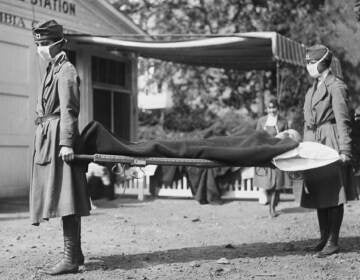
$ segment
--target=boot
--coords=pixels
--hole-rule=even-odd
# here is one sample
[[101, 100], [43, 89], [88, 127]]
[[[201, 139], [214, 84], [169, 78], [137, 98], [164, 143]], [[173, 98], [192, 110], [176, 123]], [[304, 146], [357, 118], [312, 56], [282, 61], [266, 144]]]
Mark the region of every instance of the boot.
[[78, 251], [79, 247], [78, 245], [79, 223], [75, 215], [68, 216], [62, 217], [63, 226], [64, 244], [64, 252], [63, 259], [57, 264], [52, 268], [45, 273], [53, 275], [65, 274], [70, 273], [74, 273], [78, 272], [79, 265], [78, 264]]
[[344, 210], [343, 204], [340, 205], [335, 207], [328, 208], [329, 210], [329, 214], [330, 228], [329, 237], [327, 242], [323, 249], [318, 253], [317, 257], [321, 258], [326, 257], [333, 254], [338, 253], [340, 249], [338, 245], [339, 235], [340, 230], [343, 218]]
[[84, 265], [84, 257], [81, 247], [81, 217], [77, 217], [78, 219], [78, 224], [79, 222], [78, 229], [78, 240], [77, 245], [78, 243], [78, 264], [79, 266]]
[[318, 252], [322, 250], [326, 244], [329, 236], [329, 227], [330, 227], [329, 223], [328, 212], [328, 208], [324, 208], [326, 209], [317, 209], [317, 214], [320, 232], [320, 241], [314, 246], [309, 247], [305, 249], [306, 251], [311, 252]]

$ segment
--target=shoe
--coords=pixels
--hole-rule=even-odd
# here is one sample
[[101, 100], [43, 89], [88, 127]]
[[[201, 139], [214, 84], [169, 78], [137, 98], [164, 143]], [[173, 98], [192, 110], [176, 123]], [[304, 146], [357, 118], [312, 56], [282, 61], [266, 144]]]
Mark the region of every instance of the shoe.
[[340, 250], [339, 246], [330, 242], [329, 241], [321, 251], [317, 253], [316, 257], [320, 258], [324, 258], [331, 255], [338, 253]]
[[79, 269], [79, 266], [70, 262], [64, 258], [64, 259], [60, 261], [60, 262], [50, 269], [44, 272], [47, 274], [50, 275], [59, 275], [64, 274], [77, 273]]
[[304, 250], [304, 251], [309, 252], [319, 252], [323, 249], [326, 244], [327, 241], [325, 240], [320, 240], [320, 241], [317, 245], [313, 246], [306, 247]]

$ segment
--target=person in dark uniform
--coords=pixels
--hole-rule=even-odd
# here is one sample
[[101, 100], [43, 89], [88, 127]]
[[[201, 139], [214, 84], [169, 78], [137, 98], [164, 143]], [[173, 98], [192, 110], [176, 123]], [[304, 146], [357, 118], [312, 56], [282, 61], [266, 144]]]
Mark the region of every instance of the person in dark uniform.
[[[255, 170], [254, 185], [260, 188], [265, 189], [270, 201], [269, 204], [269, 213], [270, 217], [275, 217], [279, 215], [276, 211], [276, 207], [279, 201], [279, 192], [284, 186], [285, 180], [284, 176], [285, 176], [284, 172], [277, 169], [270, 168], [256, 167]], [[260, 118], [257, 123], [256, 130], [264, 130], [270, 134], [271, 136], [275, 136], [288, 128], [287, 121], [281, 117], [278, 113], [278, 104], [276, 99], [272, 99], [268, 102], [267, 109], [267, 115]]]
[[63, 27], [54, 20], [50, 20], [33, 27], [33, 35], [39, 56], [48, 64], [41, 91], [38, 96], [36, 110], [37, 117], [35, 122], [36, 126], [32, 167], [32, 175], [30, 189], [30, 216], [32, 224], [39, 225], [42, 221], [57, 217], [62, 217], [62, 222], [64, 242], [64, 255], [62, 261], [46, 272], [52, 275], [77, 272], [80, 265], [84, 264], [84, 257], [82, 253], [80, 241], [81, 233], [81, 216], [89, 215], [90, 203], [86, 188], [86, 182], [85, 169], [81, 166], [74, 163], [74, 152], [79, 134], [78, 127], [78, 118], [80, 106], [79, 78], [75, 68], [69, 61], [63, 49], [65, 42], [63, 34]]
[[325, 45], [316, 45], [306, 49], [306, 56], [307, 70], [309, 74], [315, 80], [312, 86], [306, 93], [304, 104], [304, 141], [312, 141], [321, 143], [330, 147], [338, 151], [340, 155], [341, 161], [329, 165], [304, 172], [304, 185], [301, 196], [301, 207], [317, 209], [317, 214], [320, 231], [320, 242], [315, 246], [308, 249], [318, 252], [317, 257], [324, 257], [338, 252], [339, 248], [338, 241], [340, 228], [342, 223], [344, 212], [344, 204], [347, 200], [351, 200], [357, 198], [357, 193], [350, 166], [351, 154], [351, 118], [349, 106], [348, 91], [347, 87], [343, 81], [332, 74], [330, 67], [332, 59], [332, 53]]

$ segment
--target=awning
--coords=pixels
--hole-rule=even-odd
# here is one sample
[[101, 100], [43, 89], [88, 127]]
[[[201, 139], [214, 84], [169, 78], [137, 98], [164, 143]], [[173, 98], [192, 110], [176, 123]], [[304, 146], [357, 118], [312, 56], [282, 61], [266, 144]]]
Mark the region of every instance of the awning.
[[[247, 33], [240, 33], [229, 36], [220, 36], [193, 40], [164, 42], [162, 41], [134, 41], [95, 36], [80, 35], [72, 34], [67, 35], [67, 39], [80, 43], [110, 46], [120, 51], [128, 51], [133, 52], [140, 56], [148, 58], [155, 58], [163, 60], [186, 64], [210, 67], [227, 68], [242, 70], [268, 70], [275, 69], [277, 62], [304, 67], [305, 65], [305, 46], [275, 32], [251, 32]], [[341, 74], [341, 70], [340, 65], [337, 60], [335, 73]]]

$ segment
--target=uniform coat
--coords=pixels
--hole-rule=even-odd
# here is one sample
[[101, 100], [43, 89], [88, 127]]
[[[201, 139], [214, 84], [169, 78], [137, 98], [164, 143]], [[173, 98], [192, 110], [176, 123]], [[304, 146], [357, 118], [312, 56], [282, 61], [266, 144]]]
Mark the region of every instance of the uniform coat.
[[46, 219], [54, 217], [65, 216], [75, 214], [82, 216], [89, 215], [90, 205], [89, 198], [86, 189], [85, 167], [73, 163], [69, 164], [64, 162], [59, 156], [60, 146], [66, 146], [73, 147], [76, 151], [76, 144], [79, 134], [78, 130], [79, 98], [79, 79], [76, 71], [74, 67], [68, 60], [65, 53], [61, 52], [56, 57], [54, 62], [49, 64], [43, 84], [42, 92], [38, 95], [36, 112], [39, 117], [52, 115], [54, 116], [37, 125], [35, 135], [33, 160], [32, 165], [32, 175], [30, 189], [30, 216], [32, 224], [37, 224]]
[[[304, 105], [304, 141], [312, 141], [321, 143], [330, 147], [344, 154], [351, 156], [351, 118], [349, 110], [348, 90], [344, 82], [330, 72], [318, 86], [316, 81], [306, 94]], [[351, 172], [350, 166], [344, 166], [338, 162], [333, 164], [304, 172], [304, 186], [301, 197], [301, 206], [308, 208], [326, 208], [340, 205], [349, 200], [354, 200], [357, 196], [357, 190]]]
[[[277, 169], [260, 167], [255, 167], [254, 185], [260, 188], [267, 190], [277, 189], [281, 189], [285, 187], [286, 178], [285, 177], [285, 173]], [[264, 130], [268, 131], [271, 136], [274, 136], [280, 132], [284, 131], [284, 130], [288, 129], [288, 125], [286, 120], [279, 116], [278, 116], [277, 120], [276, 127], [270, 127], [270, 131], [265, 127], [267, 120], [267, 116], [264, 116], [259, 119], [257, 123], [256, 130]]]

